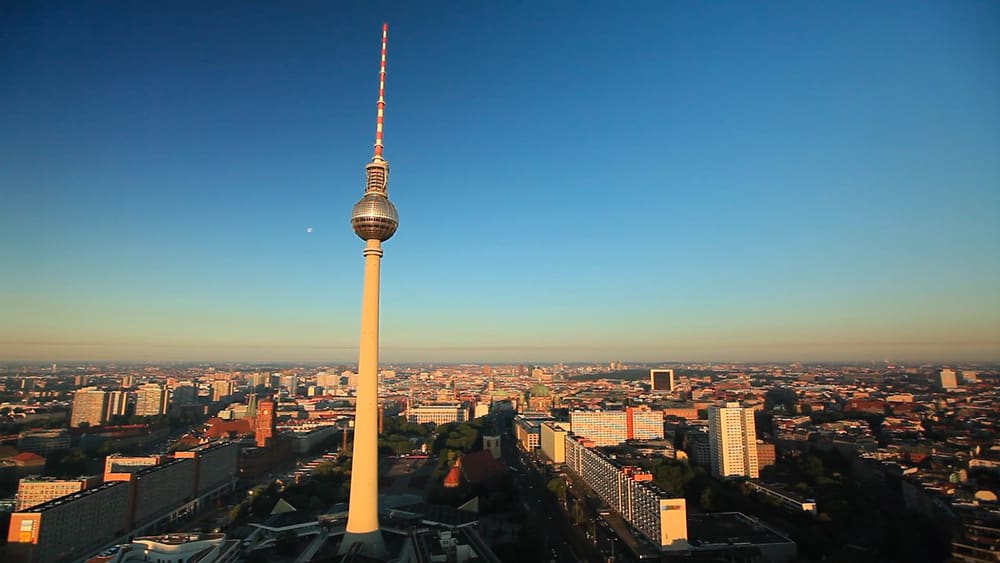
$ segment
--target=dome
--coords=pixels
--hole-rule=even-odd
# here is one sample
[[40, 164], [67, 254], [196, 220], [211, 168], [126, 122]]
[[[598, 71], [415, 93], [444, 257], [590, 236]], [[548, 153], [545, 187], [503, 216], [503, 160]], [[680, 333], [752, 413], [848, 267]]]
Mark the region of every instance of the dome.
[[356, 234], [363, 240], [377, 239], [381, 241], [386, 241], [394, 234], [398, 226], [398, 213], [393, 204], [383, 195], [379, 193], [368, 193], [354, 206], [351, 216], [351, 224]]
[[532, 397], [548, 397], [550, 394], [550, 390], [546, 386], [539, 384], [532, 386], [529, 392]]

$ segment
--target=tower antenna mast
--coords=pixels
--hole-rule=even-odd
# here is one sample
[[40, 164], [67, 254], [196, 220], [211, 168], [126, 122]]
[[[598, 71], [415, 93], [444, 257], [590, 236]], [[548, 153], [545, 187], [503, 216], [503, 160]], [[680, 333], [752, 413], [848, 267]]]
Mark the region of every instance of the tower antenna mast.
[[384, 116], [385, 100], [384, 96], [386, 71], [387, 43], [388, 24], [383, 22], [382, 33], [381, 52], [379, 78], [379, 91], [377, 105], [377, 116], [376, 133], [373, 159], [382, 159], [383, 155], [383, 134]]

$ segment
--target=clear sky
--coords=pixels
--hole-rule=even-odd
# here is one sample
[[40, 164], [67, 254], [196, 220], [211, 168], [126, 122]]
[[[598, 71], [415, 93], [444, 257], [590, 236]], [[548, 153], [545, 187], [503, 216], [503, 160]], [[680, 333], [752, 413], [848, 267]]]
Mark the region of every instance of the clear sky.
[[385, 246], [382, 275], [382, 348], [385, 361], [836, 360], [998, 360], [1000, 344], [1000, 2], [527, 2], [513, 8], [505, 2], [13, 2], [0, 6], [0, 359], [263, 360], [352, 361], [356, 356], [364, 258], [347, 218], [360, 195], [373, 146], [380, 23], [390, 23], [385, 141], [400, 229]]

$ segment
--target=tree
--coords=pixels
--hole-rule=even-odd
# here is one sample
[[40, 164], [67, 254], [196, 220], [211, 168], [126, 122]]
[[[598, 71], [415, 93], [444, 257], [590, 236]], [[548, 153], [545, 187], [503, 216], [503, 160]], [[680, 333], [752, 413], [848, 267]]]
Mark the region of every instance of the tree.
[[550, 480], [547, 484], [547, 489], [555, 495], [565, 507], [566, 499], [566, 484], [562, 479], [557, 477]]
[[713, 494], [711, 488], [705, 488], [701, 493], [699, 500], [699, 504], [702, 509], [707, 512], [712, 511], [714, 507]]
[[814, 482], [816, 482], [825, 475], [825, 471], [823, 463], [819, 457], [810, 454], [804, 457], [802, 463], [802, 471]]

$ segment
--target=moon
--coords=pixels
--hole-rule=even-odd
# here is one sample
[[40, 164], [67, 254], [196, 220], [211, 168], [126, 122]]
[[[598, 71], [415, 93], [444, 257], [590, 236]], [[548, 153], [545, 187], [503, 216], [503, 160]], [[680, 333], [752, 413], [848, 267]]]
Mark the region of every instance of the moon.
[[307, 227], [306, 230], [307, 233], [312, 233], [313, 231], [313, 227], [309, 226], [311, 227]]

